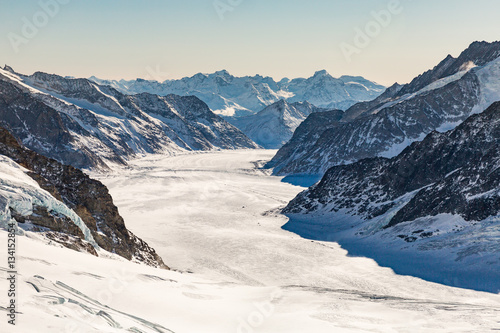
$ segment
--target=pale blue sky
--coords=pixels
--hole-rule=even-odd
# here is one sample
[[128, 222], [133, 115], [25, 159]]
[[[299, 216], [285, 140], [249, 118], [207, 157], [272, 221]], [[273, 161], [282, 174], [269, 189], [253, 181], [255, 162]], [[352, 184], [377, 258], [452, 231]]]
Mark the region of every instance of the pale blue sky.
[[[0, 62], [12, 65], [17, 71], [29, 74], [36, 70], [81, 77], [95, 76], [114, 79], [143, 77], [161, 79], [176, 78], [225, 69], [235, 75], [268, 75], [278, 79], [285, 77], [306, 77], [323, 68], [335, 77], [345, 74], [358, 75], [388, 85], [396, 81], [403, 83], [435, 65], [449, 53], [456, 56], [474, 40], [500, 40], [500, 0], [400, 0], [402, 12], [392, 16], [389, 24], [374, 35], [368, 46], [362, 48], [347, 61], [340, 48], [341, 43], [353, 44], [357, 27], [363, 29], [374, 20], [370, 12], [388, 9], [389, 0], [216, 0], [220, 3], [238, 4], [220, 16], [214, 6], [215, 0], [65, 0], [58, 13], [44, 22], [40, 1], [22, 0], [0, 0]], [[34, 14], [42, 26], [34, 36], [23, 37], [24, 18], [33, 23]], [[11, 42], [13, 34], [25, 38], [15, 51]], [[58, 0], [41, 0], [47, 2]]]

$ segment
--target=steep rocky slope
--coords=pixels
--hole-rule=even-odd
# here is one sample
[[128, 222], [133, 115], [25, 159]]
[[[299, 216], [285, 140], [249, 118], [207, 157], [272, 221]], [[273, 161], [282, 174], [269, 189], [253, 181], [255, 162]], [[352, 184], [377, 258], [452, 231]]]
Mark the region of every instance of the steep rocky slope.
[[406, 86], [394, 85], [378, 98], [371, 102], [357, 104], [349, 109], [338, 123], [327, 128], [308, 128], [320, 135], [310, 135], [311, 140], [300, 141], [293, 139], [281, 149], [269, 164], [276, 174], [284, 175], [297, 174], [306, 174], [321, 175], [332, 166], [355, 162], [360, 159], [378, 156], [391, 157], [399, 153], [412, 142], [423, 139], [426, 135], [435, 130], [441, 131], [453, 128], [472, 114], [482, 111], [492, 103], [500, 99], [500, 43], [482, 43], [473, 43], [456, 59], [450, 56], [434, 69], [420, 76]]
[[[46, 237], [73, 249], [82, 250], [97, 255], [96, 249], [100, 248], [130, 260], [145, 263], [152, 266], [168, 268], [151, 247], [127, 229], [106, 187], [100, 182], [89, 177], [81, 171], [71, 166], [63, 165], [55, 160], [43, 156], [22, 146], [18, 142], [7, 130], [0, 128], [0, 153], [2, 170], [11, 170], [3, 173], [0, 182], [0, 219], [3, 225], [13, 218], [20, 227], [27, 230], [44, 232]], [[27, 181], [28, 175], [32, 179]]]
[[0, 71], [0, 124], [9, 130], [29, 148], [67, 164], [82, 168], [105, 168], [111, 163], [125, 164], [127, 159], [146, 153], [173, 153], [182, 151], [224, 149], [253, 148], [258, 146], [236, 128], [211, 112], [207, 105], [197, 98], [192, 96], [183, 97], [174, 95], [160, 96], [144, 93], [132, 96], [122, 94], [112, 88], [99, 85], [85, 79], [69, 79], [54, 75], [37, 72], [29, 77], [14, 73], [12, 69], [7, 67]]

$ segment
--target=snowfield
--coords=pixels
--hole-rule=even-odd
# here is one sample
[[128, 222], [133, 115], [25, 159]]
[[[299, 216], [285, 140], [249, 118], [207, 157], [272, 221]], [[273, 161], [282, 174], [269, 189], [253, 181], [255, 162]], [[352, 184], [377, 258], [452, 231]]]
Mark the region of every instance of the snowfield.
[[[500, 295], [450, 287], [407, 276], [396, 275], [391, 269], [380, 267], [371, 259], [350, 256], [336, 243], [306, 240], [281, 228], [288, 220], [276, 211], [304, 189], [280, 181], [257, 168], [274, 155], [274, 150], [241, 150], [204, 153], [192, 153], [171, 157], [152, 156], [133, 161], [130, 168], [106, 175], [95, 175], [108, 186], [130, 230], [153, 246], [173, 271], [161, 270], [115, 258], [99, 258], [55, 246], [47, 246], [32, 233], [18, 237], [18, 326], [8, 326], [5, 314], [0, 321], [0, 332], [187, 332], [191, 333], [224, 332], [301, 332], [483, 332], [500, 329]], [[0, 252], [0, 269], [5, 277], [7, 261], [5, 249]], [[7, 295], [7, 281], [0, 282], [0, 294]], [[0, 231], [0, 238], [4, 245], [7, 238], [6, 231]], [[5, 311], [4, 296], [0, 310]]]

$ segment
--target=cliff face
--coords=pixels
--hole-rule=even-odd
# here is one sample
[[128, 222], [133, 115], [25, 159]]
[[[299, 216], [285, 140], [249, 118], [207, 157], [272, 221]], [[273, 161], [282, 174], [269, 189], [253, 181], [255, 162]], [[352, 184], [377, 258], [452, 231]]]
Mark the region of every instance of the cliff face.
[[[69, 128], [77, 129], [82, 136], [91, 135], [69, 118], [66, 114], [60, 113], [35, 98], [12, 83], [4, 80], [0, 80], [0, 125], [16, 135], [16, 136], [24, 145], [41, 154], [61, 161], [65, 161], [77, 167], [89, 167], [102, 168], [105, 164], [101, 157], [83, 146], [79, 146], [76, 139], [71, 133]], [[117, 155], [108, 159], [119, 163], [120, 159]]]
[[[55, 160], [45, 157], [22, 146], [18, 142], [7, 130], [0, 128], [0, 154], [11, 159], [21, 166], [29, 170], [27, 174], [38, 183], [40, 187], [74, 211], [83, 222], [97, 245], [105, 250], [119, 255], [129, 260], [140, 262], [157, 267], [168, 268], [154, 250], [145, 242], [136, 236], [127, 229], [106, 187], [100, 182], [91, 178], [78, 169], [60, 163]], [[32, 215], [26, 216], [11, 209], [11, 216], [20, 223], [30, 222], [37, 226], [48, 229], [54, 233], [49, 233], [48, 238], [52, 237], [57, 241], [71, 248], [80, 248], [85, 247], [90, 253], [97, 254], [80, 240], [84, 237], [82, 231], [73, 224], [65, 216], [58, 216], [54, 212], [42, 207], [35, 207]]]

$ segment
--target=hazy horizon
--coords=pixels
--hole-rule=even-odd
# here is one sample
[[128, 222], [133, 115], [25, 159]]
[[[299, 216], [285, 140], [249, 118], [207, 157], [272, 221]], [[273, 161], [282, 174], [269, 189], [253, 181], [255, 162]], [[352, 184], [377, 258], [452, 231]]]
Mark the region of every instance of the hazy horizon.
[[473, 41], [494, 41], [500, 39], [495, 31], [500, 31], [500, 23], [496, 18], [500, 3], [490, 0], [480, 0], [472, 4], [466, 0], [434, 2], [427, 0], [417, 2], [409, 0], [305, 1], [295, 0], [255, 1], [235, 0], [196, 0], [188, 2], [150, 0], [146, 3], [130, 0], [111, 0], [104, 3], [97, 1], [46, 0], [34, 1], [19, 2], [1, 1], [0, 25], [4, 36], [0, 41], [0, 46], [3, 51], [0, 61], [11, 66], [17, 71], [28, 74], [41, 71], [67, 76], [82, 77], [95, 76], [102, 79], [127, 80], [141, 78], [160, 81], [190, 77], [197, 73], [211, 73], [224, 69], [235, 76], [269, 76], [278, 81], [284, 78], [310, 77], [318, 70], [326, 70], [335, 78], [343, 75], [358, 76], [388, 86], [396, 82], [404, 83], [436, 65], [449, 54], [456, 57]]

